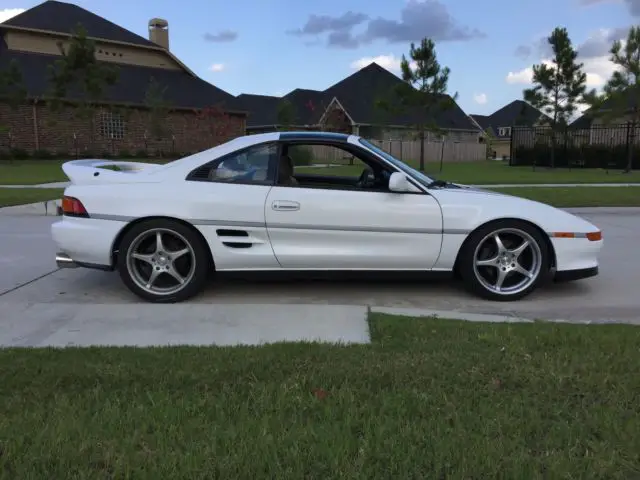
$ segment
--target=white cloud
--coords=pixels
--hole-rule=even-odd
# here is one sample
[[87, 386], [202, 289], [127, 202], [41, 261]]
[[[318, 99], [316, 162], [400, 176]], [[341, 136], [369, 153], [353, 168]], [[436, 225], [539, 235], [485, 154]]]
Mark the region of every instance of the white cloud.
[[0, 10], [0, 23], [1, 23], [25, 11], [25, 9], [21, 8], [8, 8]]
[[209, 70], [213, 72], [220, 72], [224, 70], [225, 69], [225, 65], [222, 63], [217, 63], [210, 66]]
[[[591, 33], [591, 34], [578, 48], [579, 53], [578, 57], [578, 61], [584, 64], [583, 70], [587, 76], [586, 84], [588, 88], [601, 88], [611, 76], [617, 67], [609, 59], [610, 55], [608, 51], [614, 39], [622, 38], [622, 29], [600, 29]], [[505, 81], [510, 84], [515, 84], [530, 85], [532, 81], [533, 73], [532, 67], [528, 67], [518, 71], [510, 71], [506, 76]], [[551, 64], [549, 59], [544, 58], [535, 63], [540, 63]], [[624, 46], [624, 39], [621, 44]]]
[[[614, 71], [616, 67], [612, 62], [610, 62], [608, 56], [585, 59], [581, 62], [585, 64], [583, 70], [587, 76], [586, 83], [588, 88], [599, 88], [604, 85]], [[518, 84], [529, 85], [532, 83], [533, 71], [532, 67], [527, 67], [522, 70], [508, 73], [505, 79], [508, 84]], [[542, 59], [541, 63], [552, 65], [549, 59]]]
[[484, 93], [480, 93], [478, 94], [474, 94], [474, 101], [478, 104], [483, 105], [487, 103], [488, 99], [487, 95]]
[[[387, 55], [379, 55], [375, 57], [364, 57], [352, 62], [349, 66], [353, 69], [361, 69], [372, 63], [376, 63], [387, 70], [399, 72], [400, 68], [401, 58], [397, 57], [392, 54]], [[411, 62], [411, 67], [415, 69], [415, 63]]]

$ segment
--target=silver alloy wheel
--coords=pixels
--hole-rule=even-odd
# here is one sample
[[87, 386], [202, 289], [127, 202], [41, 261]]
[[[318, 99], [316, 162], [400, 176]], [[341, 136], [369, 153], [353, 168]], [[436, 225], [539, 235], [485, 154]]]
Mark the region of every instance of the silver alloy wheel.
[[515, 228], [502, 228], [487, 235], [478, 243], [473, 256], [474, 261], [473, 268], [477, 279], [487, 290], [500, 295], [511, 295], [520, 293], [530, 287], [539, 276], [542, 266], [542, 252], [537, 242], [528, 232]]
[[195, 273], [196, 259], [193, 248], [185, 237], [171, 229], [155, 228], [146, 231], [137, 236], [131, 244], [127, 252], [126, 262], [128, 273], [135, 284], [144, 291], [156, 295], [171, 295], [178, 292], [188, 285]]

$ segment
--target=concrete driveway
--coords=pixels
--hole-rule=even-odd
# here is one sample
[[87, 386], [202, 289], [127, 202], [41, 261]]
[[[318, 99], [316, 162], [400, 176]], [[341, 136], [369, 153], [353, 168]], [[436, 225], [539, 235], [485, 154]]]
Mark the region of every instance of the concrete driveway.
[[[358, 326], [343, 316], [333, 326], [337, 329], [349, 324], [346, 335], [331, 334], [317, 323], [328, 327], [338, 314], [335, 305], [407, 308], [486, 314], [498, 314], [516, 317], [579, 321], [640, 323], [640, 296], [638, 292], [640, 272], [636, 239], [640, 237], [640, 213], [636, 211], [613, 213], [592, 210], [579, 213], [604, 230], [605, 244], [601, 257], [601, 274], [595, 278], [550, 286], [519, 302], [507, 303], [488, 302], [471, 296], [455, 283], [419, 281], [327, 281], [317, 280], [229, 279], [212, 283], [205, 293], [188, 303], [179, 305], [153, 306], [141, 302], [124, 288], [117, 274], [86, 270], [56, 270], [54, 260], [55, 249], [49, 237], [49, 227], [54, 217], [0, 217], [0, 321], [6, 324], [26, 315], [35, 315], [39, 322], [46, 322], [47, 315], [61, 323], [69, 319], [82, 323], [77, 315], [100, 311], [104, 321], [110, 317], [126, 318], [125, 324], [133, 328], [144, 323], [140, 318], [165, 318], [168, 325], [182, 325], [190, 315], [202, 322], [217, 315], [228, 319], [231, 311], [260, 316], [261, 310], [265, 316], [265, 331], [257, 337], [272, 341], [291, 339], [324, 339], [351, 341], [362, 341], [367, 329], [360, 312], [356, 315]], [[20, 343], [25, 335], [14, 330], [0, 333], [0, 343], [6, 343], [7, 337], [13, 335], [14, 343]], [[264, 309], [266, 304], [290, 305], [286, 308], [268, 312]], [[307, 333], [291, 326], [306, 321], [310, 327]], [[302, 305], [325, 306], [333, 310], [303, 308]], [[273, 334], [276, 316], [281, 334]], [[241, 338], [255, 338], [254, 332]], [[283, 322], [281, 317], [294, 317]], [[51, 344], [64, 343], [64, 338]], [[182, 336], [186, 342], [192, 336]], [[102, 332], [109, 331], [102, 325]]]

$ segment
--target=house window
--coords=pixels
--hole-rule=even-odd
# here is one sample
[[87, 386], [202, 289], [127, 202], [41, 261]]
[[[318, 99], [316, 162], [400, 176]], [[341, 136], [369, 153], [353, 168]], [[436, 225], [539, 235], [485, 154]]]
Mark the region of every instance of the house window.
[[118, 140], [124, 139], [125, 129], [125, 123], [122, 115], [111, 112], [102, 112], [100, 115], [100, 133], [104, 138]]
[[511, 127], [500, 127], [498, 130], [498, 135], [502, 137], [511, 135]]

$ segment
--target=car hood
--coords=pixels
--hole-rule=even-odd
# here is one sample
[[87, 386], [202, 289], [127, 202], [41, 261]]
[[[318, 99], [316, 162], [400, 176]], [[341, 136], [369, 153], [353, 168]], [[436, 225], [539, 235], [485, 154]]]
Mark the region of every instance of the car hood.
[[599, 231], [598, 227], [584, 219], [562, 209], [540, 202], [486, 189], [458, 184], [450, 188], [433, 189], [428, 192], [437, 200], [442, 209], [445, 228], [460, 228], [464, 224], [465, 228], [472, 229], [477, 226], [492, 220], [503, 218], [516, 218], [529, 221], [536, 224], [548, 233], [557, 232], [564, 232], [585, 233]]

